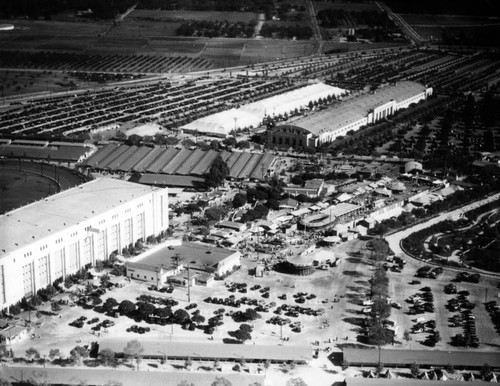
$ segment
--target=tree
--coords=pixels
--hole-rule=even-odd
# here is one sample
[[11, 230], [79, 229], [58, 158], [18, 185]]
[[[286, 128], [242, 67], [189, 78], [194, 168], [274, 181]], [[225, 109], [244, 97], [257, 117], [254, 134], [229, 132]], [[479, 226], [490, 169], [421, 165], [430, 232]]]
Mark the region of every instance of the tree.
[[208, 187], [215, 188], [221, 185], [229, 174], [229, 169], [225, 161], [219, 155], [214, 161], [205, 177], [205, 181]]
[[54, 360], [57, 357], [61, 357], [61, 353], [59, 349], [51, 349], [49, 352], [49, 358], [50, 360]]
[[192, 367], [193, 363], [192, 359], [189, 357], [187, 357], [185, 361], [184, 366], [186, 369], [190, 369]]
[[32, 360], [41, 358], [40, 357], [40, 355], [39, 351], [32, 347], [31, 347], [26, 350], [25, 354], [28, 360], [32, 361]]
[[4, 344], [0, 344], [0, 360], [4, 358], [9, 356], [9, 350], [8, 350], [6, 345]]
[[106, 386], [123, 386], [123, 384], [121, 382], [113, 380], [109, 380], [103, 385]]
[[307, 386], [307, 384], [303, 379], [299, 377], [294, 377], [296, 378], [292, 378], [287, 381], [286, 386]]
[[195, 314], [197, 315], [193, 315], [193, 317], [191, 319], [192, 321], [198, 325], [199, 325], [205, 321], [205, 317], [199, 314]]
[[0, 386], [12, 386], [12, 383], [8, 380], [4, 378], [0, 378]]
[[34, 370], [36, 371], [33, 371], [32, 375], [29, 380], [29, 384], [35, 386], [49, 386], [49, 382], [47, 372], [38, 370]]
[[242, 323], [239, 328], [240, 330], [250, 333], [254, 330], [253, 329], [249, 324], [243, 323]]
[[144, 348], [138, 340], [134, 339], [134, 340], [129, 341], [123, 351], [125, 356], [125, 357], [131, 360], [141, 358], [143, 351], [144, 353]]
[[225, 213], [223, 209], [220, 207], [211, 207], [205, 210], [205, 215], [208, 221], [214, 221], [212, 222], [218, 221], [223, 217]]
[[58, 312], [62, 309], [61, 305], [57, 302], [53, 301], [52, 303], [51, 301], [51, 310], [54, 312]]
[[150, 316], [155, 312], [156, 308], [155, 306], [149, 303], [143, 302], [139, 302], [136, 304], [137, 308], [137, 313], [142, 317], [140, 318], [146, 319]]
[[411, 365], [410, 369], [411, 375], [413, 378], [417, 378], [420, 373], [420, 367], [418, 363], [414, 362]]
[[128, 315], [135, 311], [136, 307], [134, 303], [132, 301], [128, 300], [124, 300], [119, 304], [118, 309], [122, 315]]
[[480, 375], [482, 379], [486, 379], [491, 373], [491, 368], [489, 364], [485, 362], [480, 371]]
[[412, 339], [410, 332], [411, 331], [405, 330], [403, 334], [403, 339], [407, 342], [411, 341]]
[[74, 347], [70, 352], [70, 357], [73, 363], [76, 364], [80, 364], [84, 358], [88, 358], [89, 352], [85, 347], [79, 346]]
[[236, 146], [237, 142], [237, 140], [232, 136], [228, 136], [230, 137], [225, 138], [222, 142], [224, 145], [230, 148], [234, 148]]
[[190, 148], [195, 146], [196, 144], [192, 139], [188, 138], [185, 139], [181, 141], [182, 145], [186, 148]]
[[236, 145], [237, 148], [244, 149], [249, 149], [251, 146], [250, 142], [245, 140], [241, 140], [243, 141], [239, 141]]
[[270, 367], [271, 363], [269, 359], [266, 359], [263, 364], [263, 366], [265, 370], [265, 375], [267, 372], [267, 371]]
[[389, 248], [387, 242], [383, 239], [378, 238], [371, 241], [372, 252], [372, 256], [371, 257], [374, 261], [378, 262], [382, 262], [386, 259]]
[[227, 379], [223, 377], [216, 377], [214, 382], [211, 383], [211, 386], [232, 386], [232, 383]]
[[232, 203], [232, 204], [234, 208], [239, 208], [243, 206], [247, 203], [247, 198], [246, 194], [238, 193], [234, 196]]
[[110, 278], [108, 274], [104, 274], [100, 276], [100, 283], [102, 287], [106, 287], [108, 284], [110, 280]]
[[183, 309], [178, 309], [174, 312], [173, 317], [173, 319], [174, 323], [181, 324], [185, 323], [186, 321], [190, 320], [190, 316], [188, 312]]
[[105, 348], [104, 349], [99, 351], [99, 358], [101, 362], [104, 366], [112, 366], [114, 367], [116, 363], [115, 358], [115, 354], [111, 349]]
[[165, 319], [169, 318], [172, 314], [171, 308], [167, 306], [166, 307], [156, 308], [154, 312], [155, 315], [160, 318]]
[[383, 372], [384, 368], [384, 364], [383, 363], [379, 361], [377, 364], [376, 369], [376, 374], [379, 375]]
[[107, 299], [106, 300], [102, 306], [102, 307], [105, 312], [109, 312], [113, 310], [118, 304], [117, 300], [111, 297]]
[[251, 334], [248, 332], [240, 329], [236, 331], [235, 331], [233, 335], [234, 337], [242, 342], [246, 341], [247, 340], [251, 340]]
[[180, 382], [177, 386], [195, 386], [194, 384], [187, 381], [188, 380], [184, 380]]
[[374, 322], [368, 329], [368, 340], [369, 344], [377, 345], [378, 346], [385, 345], [389, 340], [388, 331], [383, 327], [382, 323], [378, 320], [374, 320]]

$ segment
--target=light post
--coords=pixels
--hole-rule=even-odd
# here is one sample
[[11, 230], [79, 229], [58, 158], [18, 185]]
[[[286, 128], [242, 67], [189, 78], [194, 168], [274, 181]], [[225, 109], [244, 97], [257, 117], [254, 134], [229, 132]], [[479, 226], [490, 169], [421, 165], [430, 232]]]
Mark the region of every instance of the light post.
[[162, 360], [162, 364], [164, 364], [166, 361], [166, 353], [163, 352], [158, 350], [158, 353], [162, 354], [163, 356], [161, 360]]
[[190, 279], [190, 264], [194, 264], [197, 262], [195, 261], [190, 261], [192, 262], [188, 262], [187, 267], [187, 272], [188, 276], [187, 280], [188, 280], [187, 286], [187, 290], [188, 302], [189, 304], [191, 302], [190, 291], [191, 284]]

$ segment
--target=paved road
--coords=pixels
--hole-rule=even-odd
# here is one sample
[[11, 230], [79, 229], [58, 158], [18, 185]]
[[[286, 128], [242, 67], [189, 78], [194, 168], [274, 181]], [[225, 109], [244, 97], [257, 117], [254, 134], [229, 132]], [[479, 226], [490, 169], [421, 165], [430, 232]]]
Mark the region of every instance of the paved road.
[[417, 44], [421, 44], [424, 40], [401, 16], [392, 12], [392, 11], [385, 3], [375, 2], [379, 9], [386, 12], [389, 18], [394, 21], [395, 24], [401, 28], [403, 32], [413, 43]]
[[[405, 256], [405, 259], [410, 259], [418, 261], [403, 251], [400, 246], [400, 241], [412, 233], [431, 226], [432, 225], [450, 218], [458, 218], [462, 213], [496, 200], [500, 197], [500, 193], [498, 193], [489, 197], [464, 206], [458, 209], [451, 211], [442, 213], [442, 214], [427, 221], [401, 231], [392, 234], [386, 237], [390, 247], [395, 254]], [[425, 263], [421, 262], [421, 266]]]
[[312, 27], [314, 40], [318, 42], [318, 47], [317, 54], [321, 54], [323, 49], [323, 42], [321, 32], [316, 16], [316, 11], [313, 3], [312, 0], [308, 0], [307, 3], [307, 8], [309, 15], [311, 19], [311, 23]]

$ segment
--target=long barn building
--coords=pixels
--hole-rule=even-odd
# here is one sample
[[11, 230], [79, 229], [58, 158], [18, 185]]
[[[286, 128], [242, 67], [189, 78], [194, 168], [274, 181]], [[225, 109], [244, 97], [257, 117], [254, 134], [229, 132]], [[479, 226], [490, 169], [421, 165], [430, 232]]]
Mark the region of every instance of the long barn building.
[[83, 267], [94, 264], [98, 260], [106, 260], [113, 251], [120, 251], [139, 240], [146, 240], [148, 236], [156, 236], [168, 228], [168, 190], [151, 187], [115, 179], [105, 178], [89, 182], [4, 214], [0, 216], [0, 308], [4, 309], [25, 297], [29, 297], [59, 278], [76, 272]]
[[344, 136], [351, 131], [357, 131], [363, 126], [378, 122], [392, 115], [399, 110], [405, 109], [410, 106], [428, 98], [432, 93], [433, 89], [414, 82], [406, 81], [393, 85], [382, 87], [373, 92], [352, 97], [321, 111], [312, 113], [295, 121], [291, 124], [279, 125], [267, 131], [267, 144], [282, 147], [302, 148], [309, 147], [313, 148], [325, 143], [333, 142], [338, 136]]

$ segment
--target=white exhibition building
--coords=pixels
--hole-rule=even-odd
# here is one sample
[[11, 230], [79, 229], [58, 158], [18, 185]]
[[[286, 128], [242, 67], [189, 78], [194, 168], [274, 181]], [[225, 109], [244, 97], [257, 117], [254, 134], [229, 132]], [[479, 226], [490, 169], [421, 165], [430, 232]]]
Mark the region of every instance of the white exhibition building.
[[4, 309], [26, 297], [31, 296], [57, 279], [76, 272], [83, 267], [108, 258], [112, 252], [121, 250], [139, 240], [145, 240], [150, 236], [156, 236], [169, 227], [168, 210], [168, 192], [166, 188], [161, 189], [115, 179], [103, 178], [91, 181], [4, 214], [0, 216], [0, 308]]

